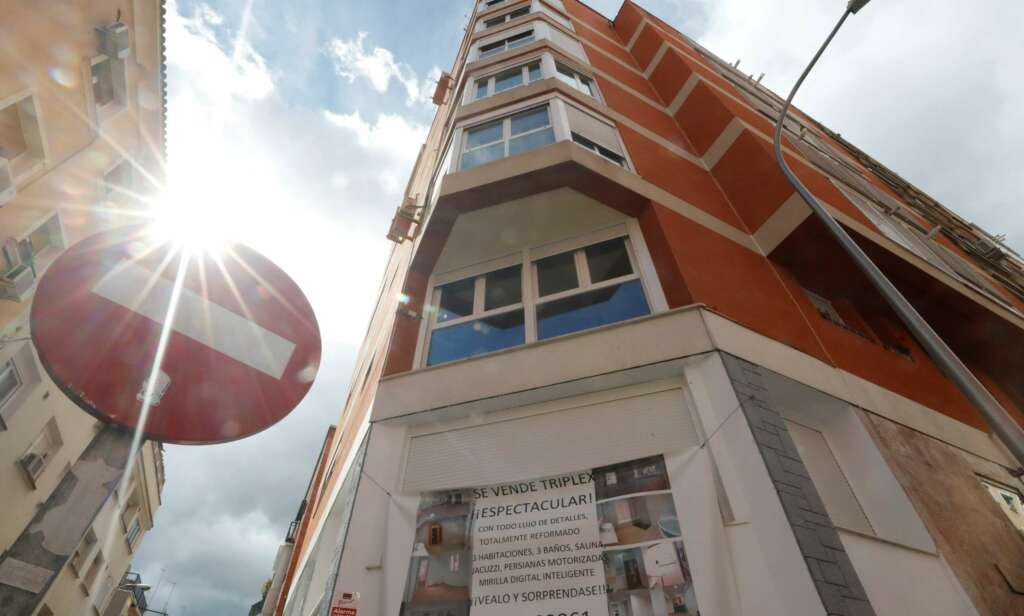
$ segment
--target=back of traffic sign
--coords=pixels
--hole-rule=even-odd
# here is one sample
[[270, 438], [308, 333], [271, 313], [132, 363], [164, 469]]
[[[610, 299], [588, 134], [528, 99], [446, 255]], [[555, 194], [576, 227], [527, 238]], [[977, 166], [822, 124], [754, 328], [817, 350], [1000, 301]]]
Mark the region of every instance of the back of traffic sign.
[[269, 427], [291, 412], [308, 392], [319, 365], [322, 345], [314, 312], [297, 284], [271, 261], [243, 245], [233, 245], [219, 253], [189, 253], [176, 244], [158, 238], [146, 227], [134, 226], [103, 232], [77, 243], [57, 259], [40, 280], [31, 311], [32, 337], [43, 366], [57, 385], [82, 408], [103, 421], [136, 429], [162, 333], [167, 340], [163, 359], [151, 388], [151, 410], [142, 432], [150, 439], [181, 444], [217, 443], [240, 439]]

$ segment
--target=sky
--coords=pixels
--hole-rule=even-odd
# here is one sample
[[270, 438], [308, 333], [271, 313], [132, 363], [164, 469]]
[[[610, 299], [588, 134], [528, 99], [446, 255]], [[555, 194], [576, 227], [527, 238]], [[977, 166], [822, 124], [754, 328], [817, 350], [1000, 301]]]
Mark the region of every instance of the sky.
[[[154, 589], [149, 602], [175, 616], [245, 614], [271, 572], [274, 556], [298, 507], [328, 426], [337, 420], [391, 246], [384, 236], [434, 112], [430, 99], [438, 73], [451, 67], [470, 7], [470, 0], [325, 1], [171, 0], [168, 9], [168, 164], [174, 205], [231, 227], [236, 237], [265, 253], [297, 280], [316, 311], [325, 344], [321, 370], [309, 395], [289, 417], [262, 434], [228, 445], [165, 448], [167, 481], [154, 528], [144, 539], [134, 567]], [[993, 233], [1006, 233], [1010, 246], [1024, 250], [1024, 197], [1019, 179], [1024, 161], [1024, 80], [1019, 79], [1019, 62], [1024, 56], [1024, 2], [993, 0], [981, 4], [941, 0], [875, 0], [847, 24], [797, 98], [797, 105], [958, 213]], [[763, 83], [784, 95], [843, 10], [842, 0], [649, 0], [641, 4], [727, 60], [741, 59], [741, 71], [765, 75]], [[594, 0], [589, 4], [609, 16], [616, 14], [621, 0]]]

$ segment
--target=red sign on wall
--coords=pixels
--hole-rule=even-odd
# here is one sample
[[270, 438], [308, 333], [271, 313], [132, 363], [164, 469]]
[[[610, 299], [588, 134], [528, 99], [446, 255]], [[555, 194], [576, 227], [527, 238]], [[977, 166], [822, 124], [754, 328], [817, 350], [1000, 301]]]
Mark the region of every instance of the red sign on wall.
[[[165, 355], [152, 388], [151, 409], [144, 431], [147, 439], [186, 444], [218, 443], [240, 439], [270, 427], [294, 409], [310, 389], [320, 362], [321, 342], [313, 309], [293, 279], [266, 258], [243, 245], [234, 245], [219, 255], [199, 254], [182, 261], [180, 247], [156, 240], [144, 227], [128, 227], [104, 232], [81, 241], [59, 257], [40, 280], [31, 311], [32, 337], [41, 361], [53, 381], [78, 405], [101, 420], [132, 429], [136, 428], [162, 330], [170, 328]], [[185, 267], [179, 292], [175, 288], [180, 268]], [[174, 296], [177, 300], [172, 319], [170, 308]]]
[[356, 608], [346, 607], [333, 607], [330, 616], [356, 616], [357, 612]]

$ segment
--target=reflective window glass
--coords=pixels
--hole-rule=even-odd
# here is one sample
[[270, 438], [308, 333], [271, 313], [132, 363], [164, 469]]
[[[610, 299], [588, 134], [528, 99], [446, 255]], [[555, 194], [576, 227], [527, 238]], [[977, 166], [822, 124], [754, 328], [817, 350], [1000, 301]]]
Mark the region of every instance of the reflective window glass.
[[522, 300], [521, 267], [517, 265], [488, 273], [485, 277], [485, 310], [490, 310], [518, 303]]
[[482, 145], [499, 141], [502, 139], [502, 122], [498, 121], [493, 123], [473, 128], [467, 132], [466, 145], [467, 149], [471, 149]]
[[547, 129], [530, 133], [526, 135], [512, 138], [509, 143], [509, 156], [513, 155], [554, 143], [554, 133], [552, 128]]
[[515, 346], [525, 344], [525, 325], [523, 310], [514, 310], [509, 312], [475, 321], [435, 330], [431, 337], [427, 365], [434, 365]]
[[539, 62], [528, 65], [528, 71], [529, 75], [528, 78], [530, 82], [536, 81], [542, 78], [541, 66]]
[[534, 39], [532, 30], [512, 37], [506, 40], [508, 49], [511, 49], [530, 44]]
[[596, 283], [628, 275], [633, 272], [623, 237], [589, 246], [585, 250], [591, 282]]
[[529, 110], [525, 112], [511, 116], [511, 134], [516, 135], [546, 126], [550, 125], [547, 106]]
[[488, 80], [484, 79], [476, 82], [476, 93], [475, 98], [479, 99], [488, 96]]
[[521, 67], [498, 74], [495, 78], [494, 92], [497, 93], [523, 84], [523, 72]]
[[574, 253], [568, 252], [541, 259], [536, 262], [538, 281], [538, 290], [541, 297], [576, 288], [578, 284]]
[[639, 280], [634, 280], [627, 283], [580, 294], [542, 304], [537, 307], [537, 327], [538, 339], [545, 339], [612, 323], [649, 314], [650, 311]]
[[437, 319], [439, 323], [449, 320], [470, 315], [473, 311], [475, 279], [471, 278], [447, 284], [441, 287], [441, 297], [439, 302]]
[[490, 146], [480, 148], [467, 152], [463, 155], [461, 169], [467, 169], [489, 162], [501, 159], [505, 156], [505, 145], [503, 141]]

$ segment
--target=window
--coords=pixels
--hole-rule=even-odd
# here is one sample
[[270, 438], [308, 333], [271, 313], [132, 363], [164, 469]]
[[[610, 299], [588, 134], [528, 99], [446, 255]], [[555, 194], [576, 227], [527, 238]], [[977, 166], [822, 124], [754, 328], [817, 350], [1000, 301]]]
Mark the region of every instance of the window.
[[96, 533], [90, 525], [83, 538], [82, 542], [72, 557], [71, 562], [78, 576], [81, 577], [85, 574], [85, 568], [88, 564], [89, 560], [98, 544], [98, 539]]
[[[46, 158], [42, 131], [34, 96], [25, 93], [0, 102], [0, 158], [6, 159], [12, 180], [16, 182], [21, 181], [41, 167]], [[0, 185], [0, 192], [11, 188]]]
[[575, 132], [572, 132], [571, 135], [574, 142], [592, 151], [622, 167], [626, 167], [626, 161], [624, 157], [613, 151], [598, 144]]
[[848, 324], [844, 320], [834, 306], [831, 301], [819, 295], [805, 289], [803, 290], [821, 317], [834, 324], [844, 328], [849, 328]]
[[138, 515], [136, 515], [131, 524], [130, 524], [126, 533], [126, 540], [131, 549], [134, 549], [137, 540], [141, 532], [141, 523]]
[[617, 238], [574, 251], [551, 256], [535, 262], [537, 305], [537, 337], [541, 340], [649, 314], [650, 310], [624, 238]]
[[93, 102], [97, 111], [102, 115], [113, 113], [125, 108], [127, 102], [126, 81], [126, 65], [124, 61], [118, 58], [112, 58], [105, 55], [101, 55], [92, 59], [89, 71], [89, 77], [92, 89]]
[[103, 194], [107, 200], [122, 201], [131, 194], [132, 176], [132, 167], [130, 161], [123, 160], [104, 174], [103, 185]]
[[479, 54], [478, 59], [482, 59], [513, 49], [526, 45], [534, 41], [534, 31], [531, 29], [495, 42], [482, 45], [479, 49]]
[[555, 138], [547, 105], [514, 114], [505, 118], [467, 129], [465, 134], [461, 168], [466, 169], [553, 143]]
[[444, 285], [435, 291], [437, 310], [427, 364], [431, 365], [520, 345], [525, 342], [525, 323], [522, 299], [521, 266], [517, 265]]
[[508, 0], [485, 0], [485, 6], [489, 8], [492, 7], [496, 6], [503, 3], [507, 1]]
[[478, 100], [523, 85], [542, 79], [541, 64], [539, 60], [534, 62], [507, 70], [488, 77], [475, 80], [474, 99]]
[[33, 487], [37, 487], [37, 481], [58, 452], [63, 443], [55, 418], [51, 418], [43, 429], [19, 460], [19, 464]]
[[556, 75], [558, 79], [570, 86], [592, 97], [596, 97], [596, 93], [593, 81], [590, 77], [579, 73], [573, 69], [557, 61], [556, 66]]
[[0, 409], [4, 408], [6, 404], [12, 400], [15, 394], [22, 384], [22, 379], [12, 358], [3, 363], [0, 363]]
[[1024, 501], [1018, 491], [1012, 488], [986, 480], [982, 480], [983, 485], [999, 506], [1017, 529], [1024, 534]]
[[507, 22], [526, 15], [530, 13], [530, 6], [528, 5], [495, 17], [484, 20], [484, 29], [487, 29], [501, 25]]
[[432, 306], [437, 307], [431, 320], [426, 365], [434, 365], [605, 325], [649, 314], [650, 309], [638, 272], [629, 239], [625, 237], [615, 237], [598, 243], [532, 260], [526, 270], [520, 265], [513, 265], [434, 287]]

